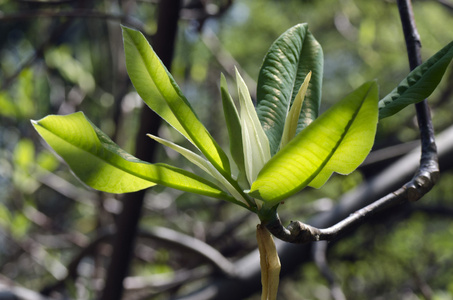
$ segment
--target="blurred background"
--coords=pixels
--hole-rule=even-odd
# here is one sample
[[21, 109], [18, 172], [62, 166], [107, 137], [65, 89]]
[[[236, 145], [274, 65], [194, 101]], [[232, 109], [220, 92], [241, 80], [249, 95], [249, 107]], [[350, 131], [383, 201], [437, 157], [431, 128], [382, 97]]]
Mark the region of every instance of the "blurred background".
[[[43, 292], [53, 299], [96, 299], [102, 292], [112, 251], [112, 228], [123, 206], [123, 196], [102, 193], [86, 188], [73, 177], [68, 168], [51, 153], [31, 126], [30, 119], [38, 120], [49, 114], [67, 114], [81, 110], [100, 128], [128, 152], [135, 153], [136, 139], [148, 140], [147, 136], [137, 136], [143, 104], [127, 77], [120, 24], [140, 30], [151, 40], [158, 29], [159, 0], [97, 0], [93, 1], [55, 0], [0, 0], [0, 289], [10, 290], [11, 285], [22, 289], [24, 299], [40, 299], [30, 291]], [[381, 98], [395, 87], [409, 72], [407, 55], [396, 3], [392, 0], [183, 0], [181, 4], [171, 72], [200, 118], [223, 147], [228, 147], [219, 91], [220, 73], [224, 73], [230, 84], [230, 92], [235, 95], [233, 74], [235, 65], [239, 68], [253, 96], [262, 59], [273, 41], [288, 28], [298, 23], [308, 23], [311, 31], [323, 47], [325, 60], [322, 111], [366, 81], [377, 79]], [[331, 244], [327, 251], [327, 259], [335, 281], [324, 276], [312, 259], [296, 260], [290, 271], [282, 274], [279, 299], [335, 299], [334, 286], [348, 299], [453, 299], [453, 158], [446, 154], [441, 161], [441, 179], [434, 189], [419, 202], [381, 214]], [[256, 249], [255, 232], [257, 217], [232, 204], [156, 186], [146, 192], [139, 226], [141, 230], [134, 247], [123, 299], [171, 299], [209, 285], [213, 279], [226, 277], [200, 255], [174, 242], [163, 241], [153, 229], [165, 228], [200, 240], [216, 249], [231, 262], [238, 261]], [[298, 220], [303, 221], [335, 207], [341, 196], [375, 176], [409, 151], [417, 147], [418, 131], [413, 107], [408, 107], [396, 115], [380, 122], [374, 152], [362, 168], [348, 176], [334, 176], [321, 190], [305, 189], [279, 208], [282, 221]], [[417, 0], [413, 2], [414, 15], [423, 46], [422, 54], [424, 61], [453, 39], [453, 0]], [[453, 70], [450, 66], [440, 85], [429, 99], [436, 133], [442, 133], [453, 124]], [[157, 146], [153, 160], [187, 168], [188, 164], [175, 153]], [[241, 299], [259, 299], [259, 284], [244, 283]], [[158, 133], [184, 145], [185, 140], [163, 123]], [[223, 299], [220, 295], [205, 299]]]

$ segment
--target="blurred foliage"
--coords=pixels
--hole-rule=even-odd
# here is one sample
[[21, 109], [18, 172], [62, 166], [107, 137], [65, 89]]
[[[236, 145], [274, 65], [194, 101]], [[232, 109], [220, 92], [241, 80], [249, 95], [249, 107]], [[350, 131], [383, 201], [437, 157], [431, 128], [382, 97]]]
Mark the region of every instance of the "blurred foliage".
[[[125, 74], [119, 18], [84, 18], [83, 12], [91, 10], [108, 14], [125, 13], [150, 36], [156, 31], [156, 5], [151, 1], [64, 1], [60, 4], [30, 1], [0, 1], [0, 275], [31, 289], [38, 290], [64, 277], [73, 258], [112, 223], [121, 207], [121, 196], [103, 194], [88, 190], [75, 180], [66, 167], [58, 162], [32, 130], [29, 119], [39, 119], [48, 114], [64, 114], [80, 110], [121, 145], [132, 152], [142, 104]], [[234, 63], [250, 76], [245, 80], [252, 90], [264, 55], [272, 42], [285, 30], [296, 23], [305, 22], [323, 47], [325, 60], [323, 110], [367, 80], [377, 78], [383, 97], [408, 73], [407, 55], [395, 1], [378, 0], [305, 1], [295, 0], [235, 0], [221, 16], [195, 19], [189, 15], [196, 9], [186, 9], [182, 13], [172, 72], [202, 120], [223, 146], [227, 146], [218, 85], [222, 71], [231, 82]], [[453, 229], [450, 215], [435, 213], [425, 207], [452, 208], [452, 172], [443, 169], [442, 179], [432, 192], [419, 202], [388, 218], [379, 218], [333, 244], [328, 254], [329, 261], [348, 299], [428, 299], [421, 286], [431, 291], [431, 299], [452, 299]], [[157, 187], [148, 192], [141, 224], [143, 228], [162, 226], [197, 237], [218, 249], [228, 258], [237, 259], [256, 247], [253, 235], [257, 220], [245, 216], [233, 205]], [[283, 219], [305, 220], [317, 213], [331, 208], [340, 195], [353, 188], [374, 174], [357, 172], [347, 177], [337, 176], [320, 190], [308, 189], [279, 209]], [[183, 268], [197, 268], [202, 262], [195, 256], [188, 264], [184, 253], [163, 244], [141, 239], [136, 248], [132, 275], [170, 280]], [[453, 11], [437, 1], [414, 1], [414, 13], [423, 46], [423, 59], [427, 58], [453, 39]], [[76, 299], [94, 299], [112, 249], [107, 243], [101, 243], [79, 263], [77, 280], [68, 282], [63, 293]], [[331, 299], [327, 283], [313, 264], [306, 264], [295, 277], [284, 279], [280, 299]], [[418, 135], [414, 120], [414, 110], [408, 107], [395, 117], [385, 119], [379, 126], [375, 149], [417, 139]], [[451, 65], [449, 72], [430, 100], [436, 132], [440, 132], [452, 124], [452, 99], [453, 73]], [[187, 163], [173, 152], [160, 148], [155, 160], [186, 167]], [[180, 143], [173, 130], [163, 125], [159, 134]], [[81, 8], [79, 17], [60, 17], [59, 13], [71, 12]], [[228, 1], [208, 1], [211, 8], [220, 7]], [[159, 293], [159, 288], [143, 288], [148, 294]], [[55, 17], [40, 16], [49, 13]]]

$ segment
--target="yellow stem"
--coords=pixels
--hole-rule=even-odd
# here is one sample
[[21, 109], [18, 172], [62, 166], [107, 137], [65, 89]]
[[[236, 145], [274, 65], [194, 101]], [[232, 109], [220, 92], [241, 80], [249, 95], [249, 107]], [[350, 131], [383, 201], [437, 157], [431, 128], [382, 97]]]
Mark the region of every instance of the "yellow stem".
[[256, 233], [260, 255], [261, 274], [262, 290], [262, 295], [261, 300], [276, 300], [279, 282], [279, 275], [281, 267], [280, 261], [278, 255], [272, 236], [266, 228], [262, 225], [258, 224]]

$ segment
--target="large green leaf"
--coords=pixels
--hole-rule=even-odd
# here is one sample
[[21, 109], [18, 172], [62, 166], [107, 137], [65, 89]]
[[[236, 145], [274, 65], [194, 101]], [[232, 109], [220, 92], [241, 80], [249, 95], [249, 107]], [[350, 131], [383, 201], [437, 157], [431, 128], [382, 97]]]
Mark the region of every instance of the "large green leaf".
[[421, 65], [416, 68], [389, 94], [379, 101], [379, 117], [380, 119], [391, 116], [407, 106], [422, 101], [432, 93], [439, 83], [453, 57], [453, 42], [451, 42]]
[[35, 128], [43, 138], [59, 156], [63, 158], [77, 177], [84, 183], [98, 190], [114, 193], [123, 193], [137, 191], [158, 184], [181, 190], [224, 199], [231, 201], [232, 197], [224, 192], [212, 183], [187, 171], [163, 164], [151, 164], [140, 160], [125, 152], [87, 119], [81, 111], [70, 115], [62, 116], [50, 115], [38, 121], [32, 121]]
[[318, 188], [323, 185], [333, 172], [344, 174], [350, 173], [360, 165], [371, 150], [375, 138], [378, 116], [378, 90], [376, 82], [368, 82], [336, 104], [303, 130], [288, 144], [275, 155], [264, 167], [251, 187], [250, 195], [265, 201], [267, 205], [274, 205], [308, 185]]
[[140, 32], [124, 27], [123, 28], [123, 35], [126, 59], [126, 64], [129, 76], [135, 88], [147, 105], [171, 125], [179, 131], [203, 153], [221, 173], [230, 174], [230, 168], [227, 156], [205, 128], [196, 115], [187, 100], [171, 75], [162, 63], [146, 39]]
[[321, 90], [323, 70], [323, 53], [320, 45], [309, 31], [307, 24], [298, 24], [285, 32], [273, 43], [265, 57], [259, 74], [257, 92], [257, 113], [269, 140], [272, 156], [278, 150], [287, 114], [290, 106], [298, 92], [308, 72], [312, 71], [312, 76], [298, 123], [297, 133], [317, 118], [321, 97]]

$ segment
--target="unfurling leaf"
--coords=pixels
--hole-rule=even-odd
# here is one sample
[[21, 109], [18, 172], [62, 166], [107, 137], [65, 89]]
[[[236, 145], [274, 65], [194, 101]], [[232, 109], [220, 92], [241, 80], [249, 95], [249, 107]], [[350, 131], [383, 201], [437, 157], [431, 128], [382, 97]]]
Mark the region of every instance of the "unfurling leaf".
[[303, 102], [305, 97], [312, 73], [311, 74], [311, 70], [307, 75], [296, 96], [290, 110], [289, 111], [286, 119], [284, 128], [281, 140], [280, 149], [284, 147], [296, 134], [298, 123], [299, 118], [301, 111]]
[[275, 155], [263, 168], [251, 188], [250, 196], [266, 201], [266, 205], [274, 205], [308, 185], [318, 188], [323, 185], [333, 172], [344, 174], [350, 173], [360, 165], [371, 150], [375, 136], [378, 118], [378, 90], [376, 82], [368, 82], [343, 99], [332, 107], [302, 131], [288, 144]]
[[240, 117], [242, 133], [242, 139], [246, 173], [249, 183], [252, 184], [261, 169], [270, 158], [270, 151], [268, 139], [260, 123], [248, 89], [244, 81], [236, 68], [236, 76], [240, 107]]
[[231, 155], [237, 166], [240, 173], [245, 174], [244, 154], [242, 136], [242, 131], [241, 127], [240, 118], [237, 110], [233, 100], [229, 92], [226, 80], [223, 74], [221, 74], [221, 81], [220, 85], [222, 102], [229, 139], [230, 145], [230, 151]]
[[49, 145], [69, 166], [73, 172], [83, 183], [95, 189], [112, 193], [124, 193], [136, 191], [158, 184], [181, 190], [223, 199], [231, 201], [232, 197], [207, 180], [184, 170], [163, 164], [151, 164], [140, 160], [125, 152], [100, 130], [87, 119], [82, 112], [62, 116], [50, 115], [38, 121], [32, 121], [34, 127]]

